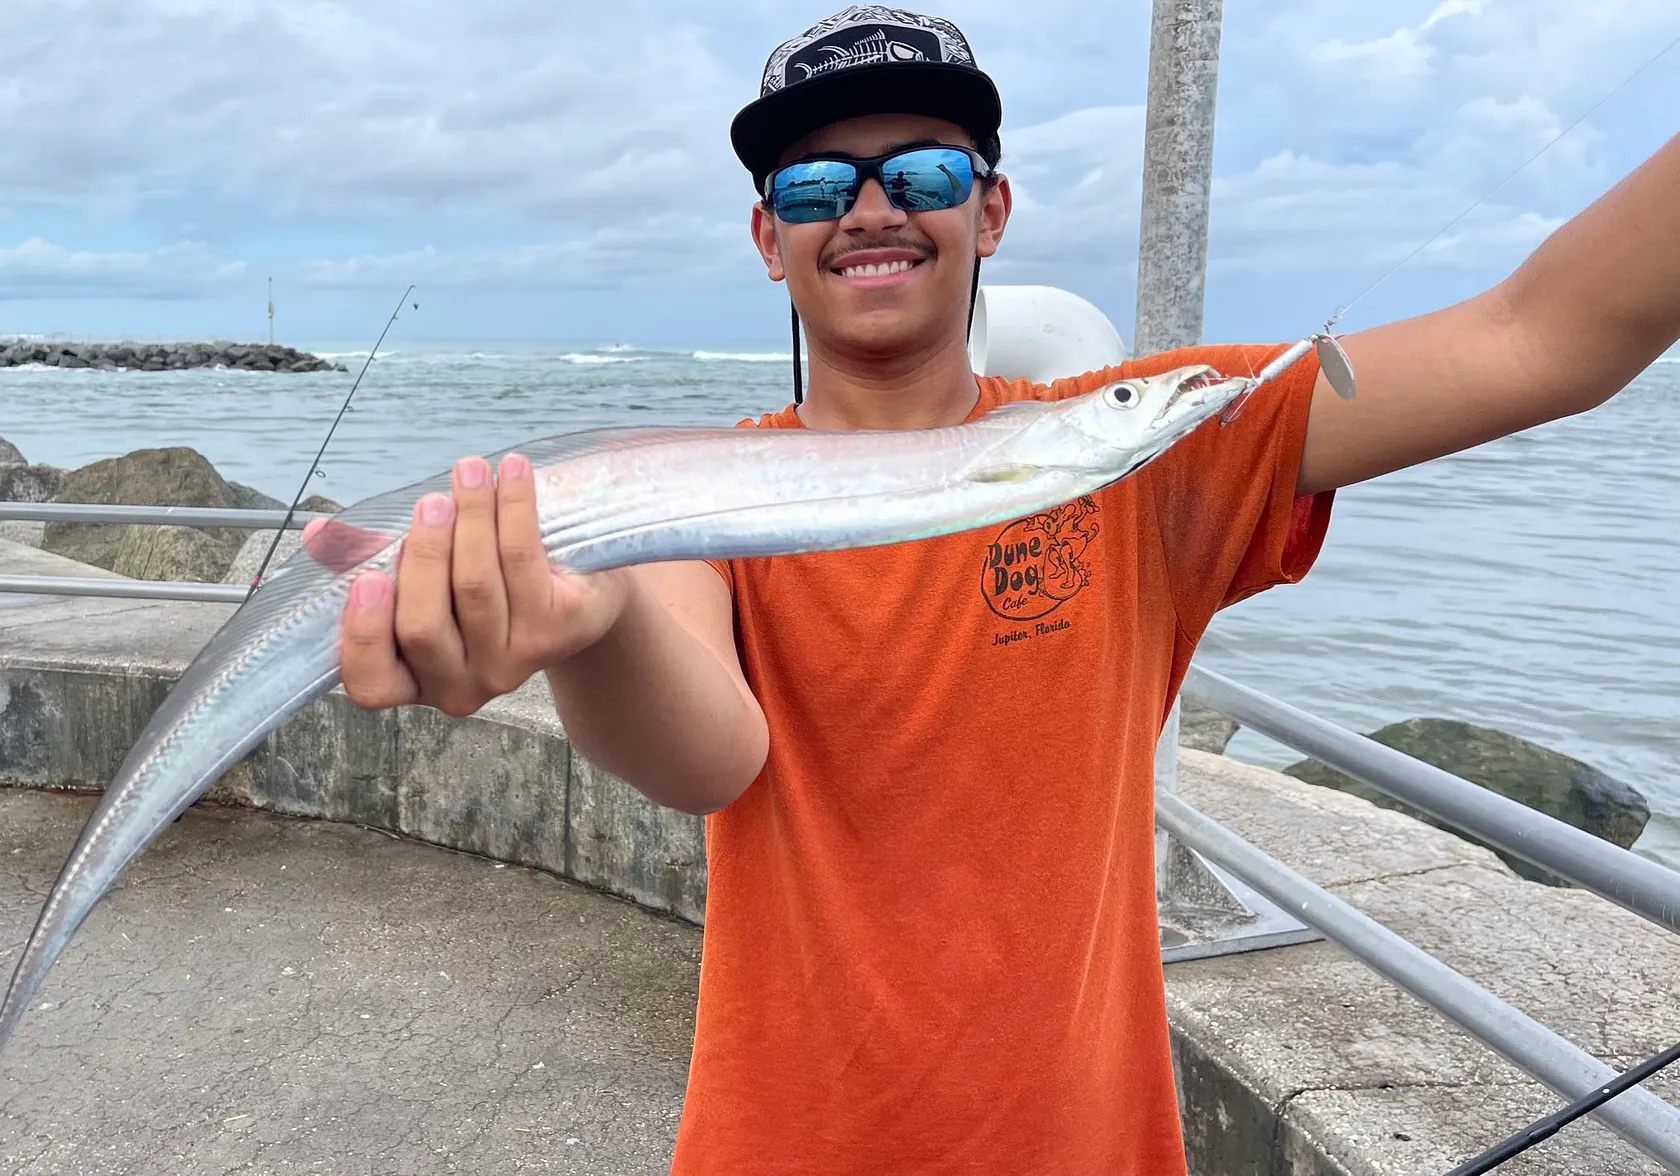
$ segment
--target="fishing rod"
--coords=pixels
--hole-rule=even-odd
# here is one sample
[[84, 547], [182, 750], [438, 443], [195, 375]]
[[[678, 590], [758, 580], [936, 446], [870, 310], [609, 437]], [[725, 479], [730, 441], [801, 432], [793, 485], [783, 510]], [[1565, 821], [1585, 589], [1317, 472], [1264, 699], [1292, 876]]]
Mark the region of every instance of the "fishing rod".
[[306, 473], [252, 581], [246, 598], [247, 602], [260, 585], [262, 577], [312, 480], [319, 472], [319, 465], [339, 423], [350, 407], [354, 396], [392, 325], [396, 322], [402, 307], [412, 293], [414, 286], [410, 283], [372, 348], [329, 429], [309, 469]]
[[1564, 1127], [1591, 1112], [1618, 1095], [1639, 1084], [1680, 1059], [1679, 1043], [1624, 1073], [1556, 1113], [1545, 1117], [1509, 1137], [1494, 1147], [1452, 1170], [1447, 1176], [1482, 1176], [1524, 1151], [1548, 1139]]

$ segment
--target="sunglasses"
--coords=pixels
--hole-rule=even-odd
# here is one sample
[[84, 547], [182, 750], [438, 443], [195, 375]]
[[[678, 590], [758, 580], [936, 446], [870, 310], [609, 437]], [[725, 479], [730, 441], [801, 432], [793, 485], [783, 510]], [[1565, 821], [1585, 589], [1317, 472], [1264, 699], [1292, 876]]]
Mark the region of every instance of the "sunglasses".
[[882, 185], [892, 206], [906, 212], [946, 210], [962, 205], [970, 197], [976, 178], [989, 178], [993, 171], [975, 151], [948, 145], [911, 148], [869, 158], [814, 158], [789, 164], [772, 173], [765, 185], [764, 200], [785, 223], [811, 223], [843, 217], [854, 207], [865, 180], [874, 179]]

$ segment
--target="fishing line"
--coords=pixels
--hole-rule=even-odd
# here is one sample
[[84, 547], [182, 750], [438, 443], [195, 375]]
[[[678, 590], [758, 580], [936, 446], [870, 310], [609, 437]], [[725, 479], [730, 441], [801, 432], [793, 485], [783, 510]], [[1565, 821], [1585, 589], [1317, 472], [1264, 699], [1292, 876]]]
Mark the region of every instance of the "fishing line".
[[1385, 273], [1374, 281], [1350, 302], [1337, 311], [1327, 322], [1325, 328], [1326, 333], [1351, 309], [1450, 230], [1565, 137], [1648, 68], [1680, 44], [1679, 34], [1601, 98], [1474, 203], [1464, 210]]
[[351, 387], [298, 489], [281, 525], [277, 530], [268, 550], [252, 581], [246, 600], [250, 599], [260, 585], [263, 575], [312, 480], [317, 475], [322, 457], [340, 421], [349, 409], [353, 398], [391, 327], [397, 319], [403, 305], [415, 287], [410, 284], [389, 318]]

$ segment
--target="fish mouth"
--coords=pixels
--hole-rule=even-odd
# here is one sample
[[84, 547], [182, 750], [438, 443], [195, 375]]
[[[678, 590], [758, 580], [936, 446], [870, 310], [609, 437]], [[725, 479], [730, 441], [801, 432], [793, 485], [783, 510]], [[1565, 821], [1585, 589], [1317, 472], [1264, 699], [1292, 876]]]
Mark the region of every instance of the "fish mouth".
[[1239, 377], [1229, 377], [1208, 366], [1191, 371], [1179, 380], [1168, 395], [1154, 422], [1156, 428], [1172, 428], [1182, 419], [1199, 421], [1223, 409], [1242, 394], [1252, 381]]

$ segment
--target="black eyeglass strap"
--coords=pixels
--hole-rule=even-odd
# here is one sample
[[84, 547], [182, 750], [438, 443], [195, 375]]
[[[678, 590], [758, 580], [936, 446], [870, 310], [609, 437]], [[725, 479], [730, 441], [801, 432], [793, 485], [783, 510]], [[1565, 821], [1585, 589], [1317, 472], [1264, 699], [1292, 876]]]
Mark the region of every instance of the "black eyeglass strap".
[[803, 402], [800, 331], [800, 322], [797, 308], [790, 299], [792, 331], [792, 352], [794, 395], [794, 402], [797, 406]]

